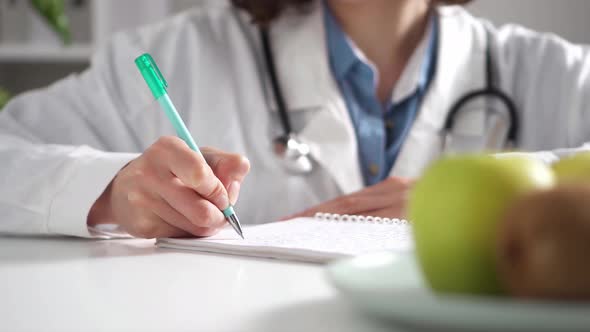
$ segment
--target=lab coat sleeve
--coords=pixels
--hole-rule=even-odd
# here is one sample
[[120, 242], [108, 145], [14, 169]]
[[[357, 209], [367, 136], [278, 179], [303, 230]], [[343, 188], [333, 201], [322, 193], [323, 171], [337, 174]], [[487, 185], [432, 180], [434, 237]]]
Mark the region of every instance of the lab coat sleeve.
[[518, 26], [507, 26], [498, 30], [496, 36], [498, 36], [501, 86], [511, 93], [521, 113], [520, 145], [527, 151], [538, 151], [530, 155], [551, 164], [564, 157], [583, 151], [590, 151], [590, 87], [590, 47], [572, 44], [555, 35], [538, 33]]
[[[133, 124], [133, 119], [126, 114], [133, 112], [122, 96], [133, 94], [137, 84], [133, 71], [133, 56], [140, 53], [133, 51], [133, 42], [129, 40], [119, 40], [95, 57], [91, 68], [82, 74], [71, 76], [47, 88], [23, 94], [12, 100], [0, 114], [0, 221], [0, 233], [23, 234], [58, 234], [85, 237], [101, 236], [100, 232], [90, 232], [87, 226], [87, 218], [90, 208], [120, 169], [136, 157], [145, 145]], [[137, 102], [141, 106], [143, 96], [137, 93]]]

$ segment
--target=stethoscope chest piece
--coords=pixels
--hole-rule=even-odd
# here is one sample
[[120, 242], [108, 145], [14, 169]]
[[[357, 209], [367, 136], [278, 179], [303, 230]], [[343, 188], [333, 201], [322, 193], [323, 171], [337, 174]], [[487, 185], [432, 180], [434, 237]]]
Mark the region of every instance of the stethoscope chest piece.
[[273, 141], [273, 145], [274, 153], [288, 171], [295, 174], [310, 174], [313, 170], [313, 164], [311, 156], [311, 150], [308, 144], [304, 143], [294, 134], [284, 135], [277, 138]]

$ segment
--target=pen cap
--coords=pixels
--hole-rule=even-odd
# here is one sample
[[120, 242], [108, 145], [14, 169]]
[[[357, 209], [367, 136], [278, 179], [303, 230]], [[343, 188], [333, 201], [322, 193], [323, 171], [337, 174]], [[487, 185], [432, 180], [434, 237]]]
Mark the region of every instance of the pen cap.
[[146, 53], [136, 58], [135, 63], [155, 98], [158, 99], [162, 96], [167, 93], [166, 88], [167, 90], [168, 84], [164, 78], [158, 67], [150, 54]]

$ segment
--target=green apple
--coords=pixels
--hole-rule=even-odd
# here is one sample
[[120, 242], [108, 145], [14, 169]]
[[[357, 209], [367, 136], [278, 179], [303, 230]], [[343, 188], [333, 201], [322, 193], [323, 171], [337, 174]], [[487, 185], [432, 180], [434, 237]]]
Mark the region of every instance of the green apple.
[[557, 178], [557, 183], [578, 183], [581, 181], [590, 183], [590, 152], [583, 152], [563, 159], [553, 164], [552, 167]]
[[541, 162], [528, 158], [518, 157], [497, 158], [492, 156], [474, 155], [452, 157], [439, 160], [426, 170], [423, 176], [416, 184], [410, 196], [408, 215], [413, 227], [417, 257], [426, 280], [433, 290], [443, 293], [486, 294], [498, 294], [503, 292], [496, 270], [495, 247], [498, 232], [497, 227], [505, 211], [515, 198], [534, 190], [552, 187], [555, 181], [554, 175], [550, 168]]

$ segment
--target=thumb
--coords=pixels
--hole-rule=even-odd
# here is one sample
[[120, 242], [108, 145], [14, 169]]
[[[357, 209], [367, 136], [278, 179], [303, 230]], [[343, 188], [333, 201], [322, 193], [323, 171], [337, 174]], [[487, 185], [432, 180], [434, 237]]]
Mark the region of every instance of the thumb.
[[241, 184], [248, 173], [250, 169], [250, 161], [245, 157], [238, 154], [225, 152], [217, 149], [207, 147], [201, 149], [204, 157], [218, 179], [222, 182], [228, 193], [231, 203], [235, 204], [239, 195]]

